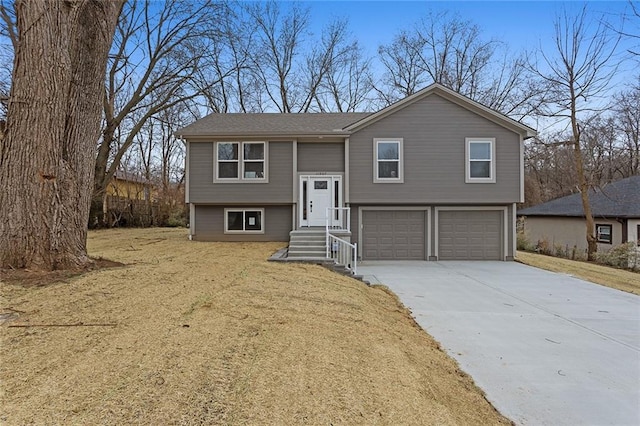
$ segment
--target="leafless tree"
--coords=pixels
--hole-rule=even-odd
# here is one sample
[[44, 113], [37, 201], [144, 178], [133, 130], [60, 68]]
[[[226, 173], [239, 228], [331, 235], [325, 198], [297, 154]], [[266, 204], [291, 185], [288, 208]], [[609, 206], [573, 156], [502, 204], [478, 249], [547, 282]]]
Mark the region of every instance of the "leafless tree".
[[303, 90], [306, 94], [302, 108], [302, 112], [316, 111], [325, 112], [352, 112], [365, 105], [368, 96], [371, 91], [371, 73], [369, 69], [370, 59], [365, 59], [357, 42], [349, 40], [348, 24], [347, 20], [336, 20], [328, 24], [324, 29], [319, 43], [315, 43], [313, 47], [306, 57], [306, 65], [303, 76]]
[[385, 70], [382, 82], [384, 87], [379, 89], [380, 94], [389, 103], [410, 95], [430, 83], [437, 82], [489, 107], [516, 118], [522, 118], [534, 109], [533, 95], [537, 90], [528, 78], [526, 63], [523, 56], [514, 56], [509, 53], [505, 44], [495, 40], [485, 40], [478, 26], [455, 15], [444, 13], [431, 13], [414, 26], [412, 30], [405, 30], [396, 36], [390, 46], [381, 46], [379, 50], [380, 58]]
[[636, 57], [640, 56], [640, 2], [631, 0], [628, 0], [629, 8], [629, 12], [624, 14], [623, 18], [627, 23], [627, 27], [630, 26], [630, 28], [622, 29], [618, 29], [611, 26], [612, 30], [616, 31], [623, 37], [636, 41], [638, 44], [627, 49], [628, 53]]
[[370, 59], [365, 58], [358, 43], [350, 38], [347, 21], [339, 19], [329, 22], [318, 36], [309, 31], [309, 9], [298, 2], [285, 6], [275, 1], [261, 3], [225, 3], [227, 8], [217, 37], [210, 52], [210, 66], [199, 68], [198, 81], [205, 82], [213, 80], [218, 82], [202, 92], [207, 108], [214, 112], [255, 112], [276, 111], [290, 113], [320, 111], [351, 111], [365, 107], [370, 99], [371, 83]]
[[316, 102], [320, 111], [341, 112], [353, 112], [365, 110], [369, 110], [373, 100], [372, 97], [374, 77], [372, 71], [372, 59], [364, 56], [361, 46], [355, 41], [347, 45], [339, 56], [330, 63], [324, 80], [317, 91], [315, 97]]
[[91, 262], [86, 251], [87, 226], [92, 186], [95, 142], [100, 132], [100, 120], [106, 63], [121, 5], [118, 1], [80, 0], [61, 2], [38, 0], [19, 0], [14, 3], [17, 28], [11, 92], [7, 116], [7, 134], [0, 144], [0, 220], [0, 268], [26, 268], [47, 270], [84, 267]]
[[566, 135], [560, 133], [547, 136], [544, 140], [539, 137], [527, 142], [525, 146], [525, 206], [533, 205], [573, 193], [577, 191], [577, 181], [574, 171], [574, 163], [572, 151], [566, 142]]
[[286, 14], [275, 0], [262, 3], [254, 3], [247, 5], [247, 10], [257, 28], [256, 37], [256, 54], [252, 56], [254, 68], [269, 101], [276, 107], [279, 112], [299, 112], [303, 107], [303, 101], [305, 94], [301, 92], [300, 87], [297, 81], [299, 77], [295, 71], [299, 66], [297, 62], [302, 60], [302, 53], [304, 38], [308, 29], [309, 17], [309, 9], [295, 2]]
[[413, 94], [432, 81], [425, 72], [422, 63], [422, 58], [420, 54], [424, 44], [420, 37], [407, 31], [403, 31], [395, 36], [392, 43], [387, 46], [383, 45], [379, 47], [378, 51], [380, 59], [385, 71], [382, 77], [382, 87], [375, 87], [384, 104], [388, 105]]
[[134, 142], [137, 134], [151, 117], [175, 105], [186, 102], [199, 95], [198, 88], [190, 86], [198, 70], [203, 64], [203, 54], [208, 48], [206, 41], [210, 39], [210, 22], [216, 20], [217, 5], [208, 1], [197, 3], [187, 1], [139, 2], [131, 0], [126, 2], [118, 24], [107, 71], [107, 85], [104, 98], [104, 126], [98, 146], [95, 168], [94, 195], [94, 212], [104, 206], [104, 199], [107, 187], [119, 165], [122, 158]]
[[619, 160], [623, 169], [623, 173], [628, 176], [635, 175], [640, 175], [640, 79], [634, 85], [627, 90], [617, 94], [614, 100], [615, 106], [613, 109], [614, 119], [621, 138], [622, 154]]
[[557, 17], [554, 26], [554, 52], [547, 52], [541, 48], [531, 68], [546, 86], [545, 95], [540, 111], [543, 115], [565, 120], [570, 134], [570, 143], [573, 148], [576, 174], [586, 220], [586, 237], [588, 245], [588, 259], [592, 260], [597, 248], [594, 223], [588, 196], [589, 184], [585, 169], [583, 153], [583, 139], [584, 121], [595, 113], [606, 108], [605, 100], [616, 65], [614, 58], [619, 39], [608, 27], [603, 18], [594, 22], [589, 17], [586, 6], [573, 16], [565, 9], [563, 13]]
[[217, 113], [236, 112], [260, 112], [260, 102], [254, 102], [254, 89], [258, 86], [252, 66], [254, 56], [259, 56], [263, 54], [255, 49], [256, 43], [256, 28], [244, 7], [237, 3], [231, 2], [226, 2], [219, 5], [221, 18], [216, 22], [217, 30], [211, 37], [209, 44], [210, 48], [204, 52], [204, 66], [199, 67], [195, 76], [194, 81], [204, 100], [204, 105], [209, 111]]

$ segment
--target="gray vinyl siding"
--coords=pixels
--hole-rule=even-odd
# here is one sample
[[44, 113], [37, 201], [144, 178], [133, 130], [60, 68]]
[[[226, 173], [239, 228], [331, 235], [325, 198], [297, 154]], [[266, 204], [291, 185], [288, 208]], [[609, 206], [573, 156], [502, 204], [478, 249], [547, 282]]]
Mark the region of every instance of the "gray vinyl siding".
[[299, 143], [297, 144], [298, 164], [297, 172], [344, 172], [344, 143]]
[[[350, 203], [405, 204], [441, 203], [505, 203], [518, 202], [520, 198], [520, 136], [435, 94], [419, 101], [354, 133], [350, 138]], [[495, 138], [496, 183], [465, 183], [465, 140], [469, 137]], [[373, 183], [373, 138], [403, 138], [404, 170], [404, 183]]]
[[[235, 205], [223, 206], [195, 205], [195, 233], [192, 239], [200, 241], [288, 241], [291, 228], [292, 220], [291, 213], [292, 209], [291, 205], [275, 206], [241, 206]], [[236, 208], [251, 209], [252, 207], [259, 208], [264, 208], [264, 218], [263, 216], [264, 234], [224, 234], [224, 212], [225, 208]]]
[[213, 183], [214, 142], [190, 142], [189, 147], [189, 195], [191, 203], [261, 203], [268, 204], [292, 202], [293, 192], [293, 147], [291, 142], [269, 142], [267, 168], [268, 166], [268, 183], [247, 183], [243, 182], [223, 183]]

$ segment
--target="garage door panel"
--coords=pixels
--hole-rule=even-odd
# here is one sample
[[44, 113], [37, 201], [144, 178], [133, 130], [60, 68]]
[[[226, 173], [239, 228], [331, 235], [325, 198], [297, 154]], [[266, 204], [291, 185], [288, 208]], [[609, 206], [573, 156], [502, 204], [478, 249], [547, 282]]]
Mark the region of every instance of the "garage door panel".
[[441, 210], [438, 217], [438, 257], [442, 260], [502, 260], [502, 211], [496, 210], [480, 210], [476, 211], [458, 210], [447, 211]]
[[[418, 211], [365, 210], [362, 217], [363, 227], [363, 258], [368, 259], [391, 260], [396, 259], [421, 260], [425, 259], [425, 210]], [[375, 233], [378, 238], [372, 238]]]

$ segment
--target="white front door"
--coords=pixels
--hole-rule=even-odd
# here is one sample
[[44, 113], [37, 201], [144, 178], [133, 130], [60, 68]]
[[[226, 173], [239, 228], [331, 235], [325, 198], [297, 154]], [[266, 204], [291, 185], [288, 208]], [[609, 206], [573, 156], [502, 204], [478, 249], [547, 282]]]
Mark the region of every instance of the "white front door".
[[308, 183], [309, 187], [309, 205], [308, 226], [325, 226], [326, 220], [327, 208], [332, 207], [332, 184], [332, 178], [311, 178]]
[[[341, 190], [341, 176], [301, 176], [300, 189], [300, 225], [311, 227], [324, 227], [326, 223], [327, 208], [334, 207], [339, 207], [342, 201]], [[333, 221], [329, 225], [333, 225]]]

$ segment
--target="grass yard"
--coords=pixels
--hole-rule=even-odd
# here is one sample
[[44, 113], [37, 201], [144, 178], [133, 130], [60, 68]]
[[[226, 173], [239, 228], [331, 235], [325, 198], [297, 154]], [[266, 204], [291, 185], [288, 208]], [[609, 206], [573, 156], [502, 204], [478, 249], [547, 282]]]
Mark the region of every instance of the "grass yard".
[[640, 295], [640, 274], [634, 272], [623, 270], [588, 262], [578, 261], [532, 253], [519, 251], [516, 256], [516, 260], [528, 265], [551, 271], [569, 274], [588, 281], [634, 294]]
[[313, 265], [270, 263], [265, 260], [283, 244], [271, 243], [207, 243], [187, 241], [185, 229], [126, 229], [90, 232], [89, 254], [124, 263], [121, 267], [104, 268], [74, 277], [62, 274], [49, 284], [42, 284], [47, 277], [3, 271], [0, 304], [0, 392], [0, 423], [10, 425], [33, 424], [324, 424], [441, 424], [510, 424], [487, 401], [475, 385], [424, 331], [420, 330], [396, 298], [383, 287], [372, 287]]

